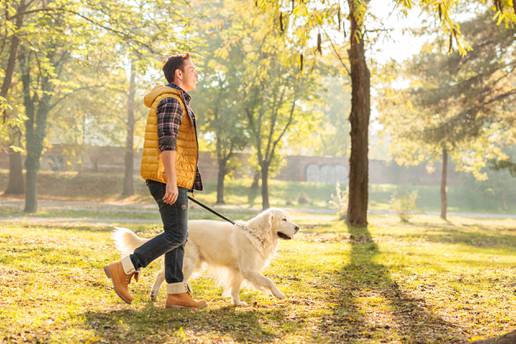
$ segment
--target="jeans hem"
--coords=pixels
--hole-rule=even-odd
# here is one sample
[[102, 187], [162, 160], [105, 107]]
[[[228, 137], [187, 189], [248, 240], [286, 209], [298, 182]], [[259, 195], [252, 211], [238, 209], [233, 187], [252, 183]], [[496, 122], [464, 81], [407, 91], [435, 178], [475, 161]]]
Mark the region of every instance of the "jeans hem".
[[188, 283], [186, 282], [179, 282], [175, 283], [168, 283], [167, 286], [167, 294], [173, 294], [188, 293], [186, 292], [191, 293], [191, 289]]

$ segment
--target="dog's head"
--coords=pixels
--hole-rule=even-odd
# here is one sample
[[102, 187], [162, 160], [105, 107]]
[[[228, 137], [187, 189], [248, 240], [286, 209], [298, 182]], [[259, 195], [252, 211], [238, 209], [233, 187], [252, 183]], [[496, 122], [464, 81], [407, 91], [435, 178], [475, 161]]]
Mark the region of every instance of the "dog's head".
[[272, 235], [278, 237], [282, 239], [288, 240], [292, 239], [295, 234], [299, 231], [299, 226], [293, 222], [289, 216], [284, 210], [276, 208], [269, 208], [261, 213], [257, 216], [257, 220], [261, 222], [261, 227], [265, 230], [271, 231]]

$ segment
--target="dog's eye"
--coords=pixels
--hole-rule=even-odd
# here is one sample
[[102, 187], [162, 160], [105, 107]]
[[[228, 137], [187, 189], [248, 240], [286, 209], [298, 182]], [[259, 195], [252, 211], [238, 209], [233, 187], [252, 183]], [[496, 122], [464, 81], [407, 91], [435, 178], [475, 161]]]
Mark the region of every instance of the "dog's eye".
[[287, 219], [285, 218], [283, 218], [282, 221], [287, 221]]

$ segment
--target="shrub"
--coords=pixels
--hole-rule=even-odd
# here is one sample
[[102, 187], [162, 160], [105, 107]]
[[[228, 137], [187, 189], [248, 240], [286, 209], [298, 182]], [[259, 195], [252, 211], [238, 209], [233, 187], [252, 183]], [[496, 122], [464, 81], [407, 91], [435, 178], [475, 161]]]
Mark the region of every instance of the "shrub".
[[413, 212], [416, 210], [416, 204], [418, 195], [417, 191], [407, 192], [402, 192], [396, 191], [391, 197], [390, 203], [392, 208], [396, 213], [399, 217], [401, 222], [405, 222], [405, 223], [409, 222]]
[[337, 215], [339, 220], [341, 220], [345, 219], [347, 211], [347, 205], [348, 193], [347, 188], [341, 189], [340, 184], [337, 180], [336, 186], [336, 190], [335, 194], [332, 193], [330, 197], [331, 197], [329, 203], [333, 205], [333, 206], [337, 208]]
[[307, 193], [301, 192], [298, 197], [298, 201], [297, 199], [298, 204], [302, 205], [309, 204], [310, 202], [309, 197], [305, 194]]

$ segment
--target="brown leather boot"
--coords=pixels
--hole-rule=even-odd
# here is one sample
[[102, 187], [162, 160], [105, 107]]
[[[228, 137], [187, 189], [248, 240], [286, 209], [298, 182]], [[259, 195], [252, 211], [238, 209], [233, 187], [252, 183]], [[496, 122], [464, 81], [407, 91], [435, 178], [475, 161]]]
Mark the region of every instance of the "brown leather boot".
[[190, 293], [186, 292], [184, 293], [172, 294], [168, 294], [166, 302], [166, 308], [189, 308], [195, 310], [205, 308], [208, 304], [204, 301], [199, 301], [193, 299]]
[[133, 298], [129, 292], [128, 287], [131, 281], [131, 279], [134, 275], [136, 281], [138, 280], [138, 276], [137, 272], [126, 274], [120, 261], [109, 264], [104, 267], [104, 271], [107, 277], [111, 279], [113, 283], [114, 289], [118, 296], [124, 301], [129, 304], [132, 302]]

